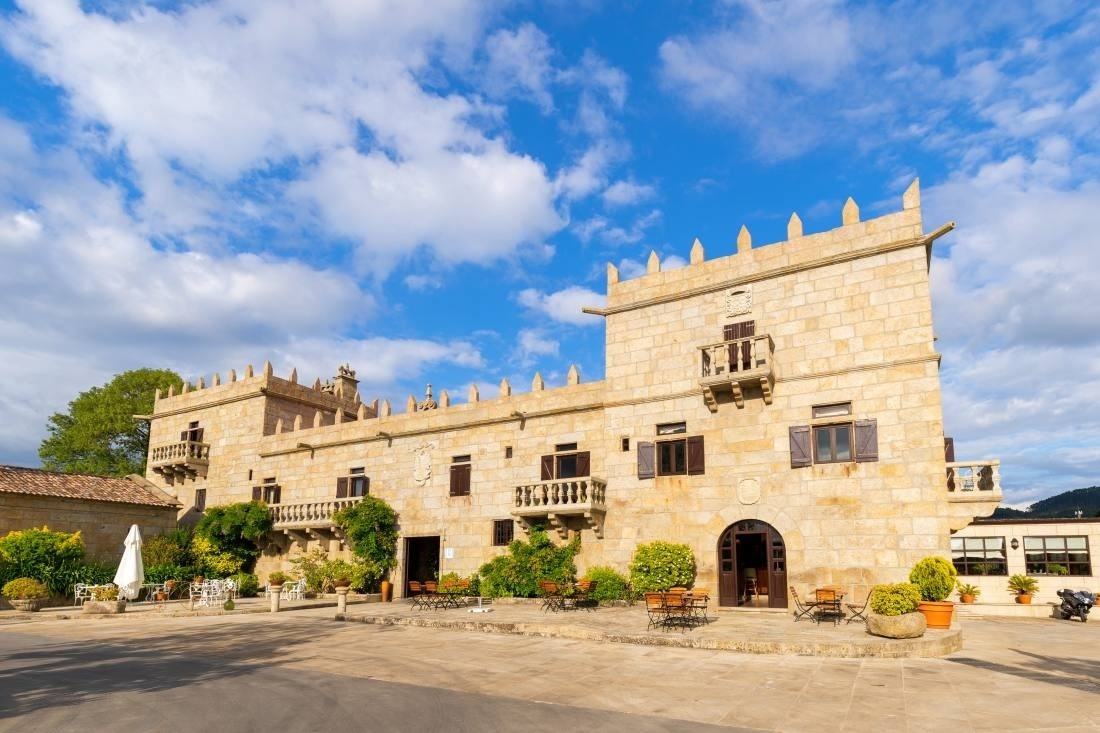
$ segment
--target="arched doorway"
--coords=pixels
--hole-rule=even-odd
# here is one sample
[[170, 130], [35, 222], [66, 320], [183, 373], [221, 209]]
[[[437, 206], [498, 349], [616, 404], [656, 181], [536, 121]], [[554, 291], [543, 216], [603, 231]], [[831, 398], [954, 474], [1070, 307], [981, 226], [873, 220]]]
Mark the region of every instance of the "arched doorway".
[[786, 563], [785, 545], [781, 534], [766, 522], [750, 519], [740, 521], [726, 528], [718, 540], [719, 605], [724, 606], [758, 605], [773, 608], [787, 608]]

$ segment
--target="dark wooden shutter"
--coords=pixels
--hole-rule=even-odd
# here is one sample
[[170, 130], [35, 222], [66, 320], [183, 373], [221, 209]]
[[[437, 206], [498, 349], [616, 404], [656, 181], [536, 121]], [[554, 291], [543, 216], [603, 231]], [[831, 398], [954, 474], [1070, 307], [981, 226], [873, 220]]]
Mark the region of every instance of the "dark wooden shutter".
[[590, 465], [590, 452], [579, 452], [576, 457], [576, 472], [578, 477], [582, 477], [589, 476], [591, 472]]
[[462, 496], [470, 494], [471, 474], [471, 464], [455, 464], [450, 467], [450, 496]]
[[643, 479], [650, 479], [655, 477], [655, 448], [654, 443], [638, 441], [637, 446], [637, 470], [638, 478]]
[[878, 460], [877, 419], [855, 420], [855, 428], [856, 462], [873, 462]]
[[545, 455], [541, 457], [540, 466], [540, 480], [547, 481], [554, 479], [554, 455]]
[[183, 442], [189, 440], [189, 430], [185, 430], [181, 432], [180, 441]]
[[791, 468], [805, 467], [812, 465], [811, 451], [810, 430], [810, 426], [791, 426], [789, 430], [791, 461]]
[[347, 498], [349, 494], [348, 488], [349, 484], [349, 478], [345, 477], [337, 478], [336, 487], [336, 498]]
[[263, 490], [261, 486], [254, 486], [252, 489], [252, 501], [261, 501], [263, 497]]
[[273, 504], [277, 504], [281, 503], [281, 486], [276, 485], [274, 488], [274, 499]]
[[693, 436], [687, 438], [687, 473], [691, 475], [705, 474], [705, 459], [704, 440], [703, 436]]
[[949, 437], [945, 437], [944, 442], [945, 462], [950, 463], [955, 462], [955, 454], [953, 438]]
[[369, 495], [370, 487], [370, 476], [364, 476], [364, 485], [363, 496]]
[[192, 439], [196, 442], [203, 442], [204, 432], [204, 428], [199, 428], [194, 433], [195, 437]]

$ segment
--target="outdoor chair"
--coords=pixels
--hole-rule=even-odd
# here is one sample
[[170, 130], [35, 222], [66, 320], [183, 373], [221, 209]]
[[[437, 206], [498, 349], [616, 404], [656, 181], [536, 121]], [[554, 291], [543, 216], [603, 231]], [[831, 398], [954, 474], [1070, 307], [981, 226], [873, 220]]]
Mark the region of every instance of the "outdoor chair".
[[418, 581], [408, 581], [408, 596], [413, 609], [419, 609], [427, 608], [425, 602], [426, 598], [424, 594], [425, 590], [422, 584]]
[[664, 594], [657, 592], [647, 592], [643, 595], [649, 620], [647, 629], [666, 625], [668, 621], [668, 615], [664, 600]]
[[709, 600], [709, 589], [705, 587], [693, 587], [691, 590], [691, 601], [690, 606], [693, 617], [697, 619], [701, 619], [704, 623], [709, 623], [709, 619], [707, 615], [707, 608]]
[[295, 582], [284, 584], [280, 599], [287, 600], [303, 600], [307, 581], [303, 578]]
[[540, 610], [544, 610], [555, 611], [564, 609], [564, 597], [558, 583], [548, 580], [539, 580], [538, 585], [540, 594], [543, 598], [543, 603]]
[[866, 612], [869, 605], [871, 594], [869, 591], [862, 605], [850, 604], [845, 604], [851, 613], [851, 615], [847, 618], [846, 623], [850, 623], [854, 620], [858, 619], [866, 622]]
[[800, 598], [793, 585], [789, 587], [790, 595], [795, 605], [794, 620], [796, 622], [804, 618], [807, 618], [816, 623], [818, 620], [815, 614], [817, 606], [816, 602], [803, 602]]
[[683, 631], [693, 620], [693, 610], [684, 592], [679, 590], [671, 590], [663, 595], [666, 617], [666, 627], [676, 623]]
[[816, 614], [819, 620], [826, 618], [833, 619], [834, 625], [838, 625], [840, 620], [844, 617], [844, 613], [841, 607], [841, 602], [843, 595], [833, 588], [820, 588], [815, 590], [816, 608]]
[[77, 583], [74, 587], [74, 606], [81, 606], [84, 601], [92, 599], [91, 586], [83, 583]]
[[585, 579], [576, 583], [572, 597], [572, 604], [574, 609], [584, 606], [589, 611], [598, 606], [598, 601], [590, 598], [592, 592], [596, 589], [598, 581], [587, 580]]
[[425, 581], [423, 585], [424, 590], [423, 595], [423, 607], [431, 609], [437, 609], [441, 607], [445, 599], [440, 593], [437, 581]]

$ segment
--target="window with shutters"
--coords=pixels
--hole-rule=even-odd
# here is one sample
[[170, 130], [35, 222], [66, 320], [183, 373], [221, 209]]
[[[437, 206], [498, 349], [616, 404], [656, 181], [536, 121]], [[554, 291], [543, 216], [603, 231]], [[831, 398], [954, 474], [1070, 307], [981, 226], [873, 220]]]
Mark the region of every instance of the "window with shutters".
[[281, 488], [277, 483], [276, 477], [268, 477], [263, 479], [262, 485], [253, 487], [252, 492], [252, 499], [258, 501], [263, 501], [268, 504], [279, 504], [281, 500]]
[[877, 419], [849, 419], [852, 414], [851, 402], [814, 406], [811, 414], [814, 421], [812, 425], [792, 426], [789, 430], [791, 461], [791, 467], [803, 467], [818, 463], [872, 462], [878, 460]]
[[203, 442], [204, 429], [200, 427], [199, 421], [189, 422], [188, 429], [181, 432], [180, 442]]
[[493, 546], [507, 546], [514, 540], [514, 519], [505, 519], [503, 520], [494, 520], [493, 525]]
[[462, 455], [453, 457], [450, 469], [450, 496], [466, 496], [470, 495], [471, 489], [471, 455]]
[[194, 506], [195, 510], [202, 513], [205, 509], [206, 501], [206, 489], [195, 489]]
[[556, 444], [554, 454], [542, 456], [540, 463], [540, 480], [547, 481], [551, 480], [589, 476], [591, 471], [590, 452], [577, 450], [578, 443]]
[[[705, 473], [705, 452], [703, 436], [687, 436], [667, 439], [659, 439], [654, 442], [639, 441], [637, 445], [638, 453], [638, 478], [646, 478], [667, 475], [697, 475]], [[663, 436], [680, 435], [687, 432], [686, 423], [659, 424], [656, 430], [658, 437]]]
[[363, 497], [369, 495], [370, 478], [366, 476], [364, 467], [357, 467], [349, 469], [349, 475], [337, 479], [336, 488], [336, 498]]

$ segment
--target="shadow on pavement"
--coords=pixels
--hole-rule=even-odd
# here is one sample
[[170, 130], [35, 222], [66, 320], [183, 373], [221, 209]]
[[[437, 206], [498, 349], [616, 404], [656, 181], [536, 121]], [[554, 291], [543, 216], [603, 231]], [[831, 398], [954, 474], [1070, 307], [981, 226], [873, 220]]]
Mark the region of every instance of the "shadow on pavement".
[[1038, 654], [1018, 649], [1011, 649], [1010, 651], [1032, 660], [1025, 664], [1013, 665], [967, 657], [954, 657], [946, 659], [947, 662], [960, 664], [989, 671], [1025, 678], [1032, 681], [1067, 687], [1100, 695], [1100, 661], [1062, 656], [1056, 657]]

